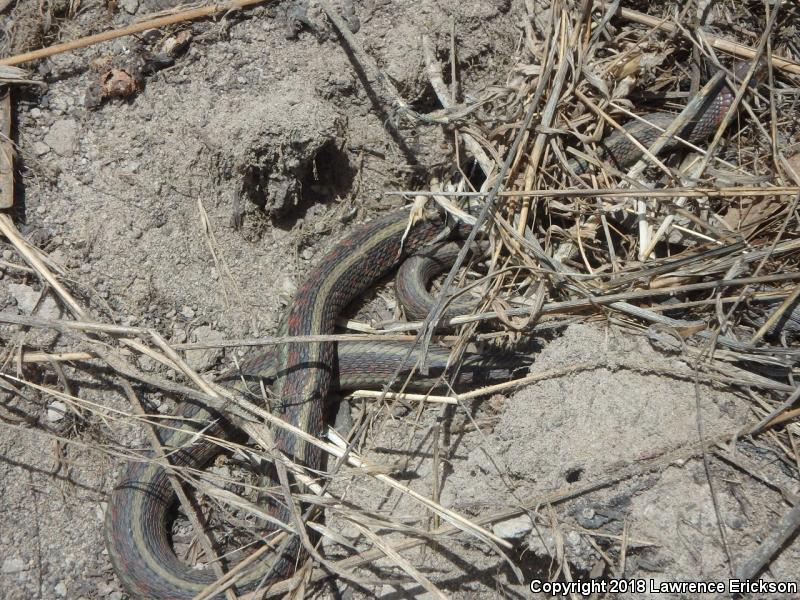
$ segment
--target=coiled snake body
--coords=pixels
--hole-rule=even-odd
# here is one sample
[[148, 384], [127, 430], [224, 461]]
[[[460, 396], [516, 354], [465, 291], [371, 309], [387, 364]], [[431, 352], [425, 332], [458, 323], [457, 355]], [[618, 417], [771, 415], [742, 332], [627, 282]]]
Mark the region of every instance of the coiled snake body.
[[[136, 598], [190, 599], [217, 578], [210, 570], [193, 569], [179, 559], [172, 548], [167, 530], [175, 497], [164, 469], [154, 462], [131, 462], [109, 501], [106, 518], [106, 542], [114, 568], [127, 590]], [[405, 258], [436, 238], [443, 225], [438, 219], [421, 221], [407, 231], [408, 211], [399, 211], [360, 227], [325, 256], [298, 291], [286, 321], [286, 334], [292, 336], [333, 333], [335, 320], [344, 308]], [[359, 343], [339, 344], [338, 355], [334, 342], [290, 343], [280, 346], [277, 355], [263, 354], [242, 368], [242, 372], [250, 377], [270, 379], [278, 375], [271, 389], [280, 402], [275, 412], [288, 422], [318, 437], [323, 432], [323, 410], [325, 399], [332, 387], [344, 389], [384, 384], [404, 359], [409, 345], [398, 343]], [[274, 555], [247, 568], [235, 583], [239, 593], [291, 575], [301, 550], [296, 535], [279, 557]], [[200, 468], [221, 450], [210, 442], [191, 440], [196, 429], [186, 428], [171, 435], [165, 446], [181, 449], [170, 455], [173, 465]], [[462, 384], [473, 380], [507, 377], [513, 359], [484, 356], [468, 358], [460, 374]], [[277, 428], [274, 433], [277, 448], [298, 462], [312, 469], [323, 469], [321, 450]], [[429, 384], [447, 365], [448, 352], [433, 349], [429, 362], [432, 372], [418, 384]], [[187, 402], [179, 410], [181, 416], [203, 422], [210, 418], [205, 410]], [[278, 507], [275, 516], [286, 522], [291, 522], [287, 509]], [[216, 436], [228, 435], [215, 425], [205, 433]]]
[[[106, 517], [106, 543], [116, 572], [131, 595], [138, 598], [185, 600], [193, 597], [216, 579], [211, 571], [193, 569], [179, 559], [172, 548], [167, 529], [175, 498], [164, 469], [155, 462], [131, 462], [109, 501]], [[362, 226], [345, 239], [323, 258], [297, 293], [286, 322], [288, 336], [301, 336], [332, 333], [336, 319], [345, 307], [403, 260], [437, 237], [442, 225], [437, 219], [421, 221], [406, 231], [408, 212], [400, 211]], [[344, 388], [382, 383], [392, 374], [407, 350], [406, 345], [340, 345], [338, 371], [336, 346], [331, 341], [280, 345], [277, 356], [262, 355], [243, 370], [257, 378], [278, 375], [272, 389], [279, 401], [278, 416], [317, 437], [323, 432], [323, 403], [332, 387]], [[296, 534], [279, 555], [274, 554], [245, 568], [235, 582], [239, 593], [291, 575], [302, 551]], [[165, 443], [170, 448], [179, 448], [171, 456], [172, 464], [202, 468], [220, 449], [202, 440], [191, 443], [195, 429], [187, 428], [174, 433]], [[679, 135], [695, 143], [707, 138], [718, 126], [734, 95], [725, 84], [704, 110]], [[322, 450], [279, 429], [274, 432], [276, 447], [299, 463], [314, 469], [323, 469]], [[620, 165], [632, 164], [642, 153], [624, 136], [616, 133], [605, 141], [605, 157]], [[627, 129], [646, 146], [661, 133], [655, 128], [636, 124]], [[465, 371], [467, 376], [483, 376], [494, 368], [508, 368], [473, 358]], [[181, 415], [202, 422], [210, 419], [208, 411], [187, 403], [180, 408]], [[448, 354], [434, 351], [429, 360], [433, 370], [443, 370]], [[665, 126], [673, 116], [649, 116], [650, 120]], [[291, 521], [285, 507], [275, 515], [285, 522]], [[206, 433], [225, 435], [216, 425]], [[738, 65], [735, 73], [743, 75], [747, 68]]]

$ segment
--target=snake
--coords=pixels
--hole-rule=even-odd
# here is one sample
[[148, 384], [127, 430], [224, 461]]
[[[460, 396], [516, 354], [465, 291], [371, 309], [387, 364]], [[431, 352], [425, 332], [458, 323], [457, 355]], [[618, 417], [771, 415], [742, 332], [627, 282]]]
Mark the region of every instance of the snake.
[[[114, 570], [130, 595], [135, 598], [188, 600], [217, 579], [211, 570], [193, 569], [178, 558], [170, 542], [169, 528], [177, 501], [164, 468], [149, 454], [144, 460], [130, 461], [109, 499], [105, 522], [106, 545]], [[223, 375], [219, 383], [239, 380], [234, 389], [261, 381], [271, 382], [272, 393], [279, 400], [272, 413], [316, 437], [323, 433], [325, 400], [332, 391], [381, 386], [399, 370], [401, 378], [410, 373], [410, 367], [401, 368], [410, 351], [408, 342], [293, 342], [258, 355], [243, 364], [239, 373]], [[437, 217], [426, 219], [408, 227], [409, 211], [398, 211], [359, 227], [324, 256], [299, 288], [282, 327], [287, 336], [303, 336], [333, 333], [336, 319], [349, 304], [408, 257], [439, 238], [444, 223]], [[163, 442], [173, 465], [202, 468], [222, 449], [195, 434], [200, 426], [224, 420], [224, 416], [187, 401], [180, 404], [181, 427]], [[279, 552], [244, 569], [235, 582], [237, 592], [246, 592], [291, 576], [303, 552], [297, 535]], [[526, 363], [526, 356], [479, 354], [466, 356], [453, 385], [478, 385], [511, 377], [511, 372]], [[325, 468], [320, 449], [277, 428], [273, 433], [277, 448], [298, 463], [316, 471]], [[429, 389], [448, 368], [449, 350], [433, 347], [427, 357], [428, 375], [414, 378], [407, 390]], [[211, 436], [232, 437], [229, 430], [215, 423], [205, 433]], [[290, 515], [286, 506], [272, 506], [273, 516], [289, 523]], [[417, 277], [407, 289], [427, 285], [425, 278]], [[435, 274], [423, 260], [418, 267]], [[428, 252], [426, 260], [435, 261], [437, 256]], [[413, 351], [408, 365], [413, 365], [417, 357]], [[417, 294], [430, 293], [419, 288]]]
[[[641, 120], [635, 119], [622, 126], [623, 131], [616, 130], [602, 140], [597, 151], [598, 158], [609, 162], [619, 170], [632, 166], [642, 157], [643, 153], [635, 143], [633, 138], [646, 148], [650, 148], [675, 119], [676, 114], [665, 112], [651, 112], [640, 115]], [[708, 96], [693, 118], [688, 120], [665, 144], [658, 154], [669, 154], [682, 146], [682, 140], [694, 145], [698, 145], [710, 138], [718, 129], [735, 98], [736, 91], [723, 79]], [[735, 61], [732, 69], [733, 81], [738, 84], [745, 80], [753, 61]], [[766, 76], [766, 60], [762, 57], [757, 64], [752, 77], [748, 81], [748, 87], [753, 90]], [[582, 159], [571, 159], [568, 164], [577, 175], [585, 173], [589, 167], [589, 163]]]
[[[194, 569], [179, 559], [170, 542], [169, 528], [176, 502], [166, 471], [151, 455], [127, 464], [120, 481], [110, 495], [105, 518], [106, 546], [116, 574], [131, 597], [164, 600], [189, 600], [217, 579], [210, 569]], [[400, 369], [409, 352], [408, 344], [388, 343], [291, 342], [257, 356], [245, 364], [235, 389], [257, 381], [270, 381], [272, 394], [278, 401], [272, 412], [287, 422], [318, 438], [323, 433], [326, 399], [332, 391], [381, 385]], [[308, 336], [334, 333], [335, 321], [348, 305], [400, 264], [439, 239], [444, 224], [440, 217], [422, 219], [409, 227], [409, 212], [400, 210], [358, 227], [322, 258], [298, 290], [284, 322], [286, 336]], [[203, 468], [221, 449], [196, 434], [199, 427], [211, 426], [204, 431], [211, 436], [232, 437], [223, 416], [188, 401], [179, 405], [180, 427], [162, 442], [173, 465]], [[235, 581], [237, 593], [247, 592], [291, 576], [304, 554], [298, 535], [291, 535], [279, 549], [241, 569]], [[440, 272], [448, 262], [429, 256], [414, 267], [404, 267], [406, 274], [398, 280], [398, 295], [406, 296], [414, 314], [425, 314], [434, 301], [425, 284], [433, 274]], [[716, 130], [733, 100], [734, 91], [725, 83], [678, 135], [695, 144], [707, 139]], [[295, 462], [316, 471], [325, 468], [321, 449], [277, 427], [273, 433], [277, 448]], [[466, 357], [459, 376], [461, 384], [509, 376], [509, 362], [479, 355]], [[624, 134], [616, 132], [603, 141], [601, 157], [621, 166], [633, 164], [643, 153]], [[418, 385], [429, 386], [448, 368], [449, 352], [433, 348], [428, 356], [429, 376], [416, 380]], [[627, 132], [648, 147], [662, 132], [656, 127], [638, 122], [624, 126]], [[668, 113], [651, 113], [644, 118], [665, 129], [675, 116]], [[291, 518], [288, 508], [277, 503], [271, 510], [276, 517], [289, 524]], [[742, 62], [734, 66], [734, 78], [743, 78], [750, 64]], [[455, 299], [450, 309], [463, 310], [466, 306]], [[674, 149], [678, 142], [673, 139], [663, 152]]]

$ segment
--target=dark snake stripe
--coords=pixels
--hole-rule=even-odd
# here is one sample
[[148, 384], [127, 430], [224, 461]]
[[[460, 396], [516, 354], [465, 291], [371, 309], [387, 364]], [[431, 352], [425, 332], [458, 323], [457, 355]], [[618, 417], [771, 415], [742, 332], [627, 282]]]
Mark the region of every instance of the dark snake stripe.
[[[122, 479], [111, 495], [106, 516], [107, 547], [116, 572], [126, 589], [133, 597], [183, 600], [191, 598], [216, 579], [211, 571], [190, 568], [175, 555], [167, 529], [175, 499], [165, 471], [155, 462], [142, 461], [129, 463]], [[411, 227], [405, 236], [409, 212], [399, 211], [360, 227], [329, 252], [313, 270], [297, 294], [286, 321], [287, 334], [294, 336], [332, 333], [336, 318], [349, 303], [363, 293], [407, 256], [416, 252], [438, 235], [443, 225], [438, 219], [422, 221]], [[332, 342], [287, 344], [279, 346], [277, 359], [261, 357], [252, 364], [260, 377], [278, 375], [272, 389], [280, 404], [273, 410], [284, 420], [316, 436], [323, 433], [323, 408], [334, 379], [336, 347]], [[293, 536], [279, 556], [274, 553], [244, 570], [235, 588], [242, 592], [291, 575], [302, 553], [298, 536]], [[165, 444], [168, 449], [180, 449], [172, 454], [172, 464], [201, 468], [220, 450], [209, 442], [192, 440], [194, 429], [185, 427], [170, 436]], [[323, 456], [319, 449], [279, 429], [274, 432], [277, 447], [296, 461], [312, 469], [323, 469]], [[393, 346], [374, 351], [357, 346], [351, 354], [361, 361], [373, 359], [372, 371], [377, 379], [396, 367], [398, 356], [406, 351]], [[194, 404], [183, 403], [179, 411], [182, 416], [204, 422], [211, 417], [207, 411]], [[274, 517], [291, 523], [288, 510], [279, 504], [273, 508]], [[232, 434], [215, 424], [206, 432], [210, 435], [228, 437]]]
[[[616, 130], [607, 136], [598, 147], [598, 157], [609, 162], [618, 169], [626, 169], [638, 161], [642, 153], [629, 136], [633, 137], [646, 148], [650, 147], [675, 119], [676, 113], [655, 112], [640, 115], [646, 122], [637, 119], [630, 121], [623, 126], [628, 135]], [[711, 94], [692, 119], [685, 123], [676, 133], [676, 137], [695, 145], [699, 145], [710, 138], [716, 131], [735, 98], [735, 92], [723, 79], [716, 92]], [[739, 83], [745, 79], [752, 63], [751, 61], [737, 61], [733, 67], [734, 82]], [[749, 87], [754, 87], [763, 80], [766, 73], [766, 61], [761, 59], [749, 83]], [[589, 163], [581, 159], [571, 159], [568, 164], [578, 174], [584, 173], [589, 167]], [[663, 155], [682, 147], [682, 143], [674, 137], [670, 138], [659, 153]]]
[[[209, 570], [193, 570], [178, 559], [172, 548], [167, 530], [170, 512], [175, 500], [165, 472], [155, 462], [131, 462], [109, 501], [106, 517], [107, 546], [116, 573], [130, 594], [137, 598], [188, 600], [217, 578]], [[401, 246], [408, 214], [403, 210], [360, 227], [325, 256], [300, 289], [287, 318], [288, 334], [293, 336], [332, 333], [336, 317], [350, 303], [405, 258], [435, 238], [442, 225], [438, 220], [424, 221], [413, 226]], [[277, 355], [263, 355], [250, 365], [256, 378], [278, 376], [272, 388], [279, 401], [277, 413], [288, 422], [318, 437], [322, 433], [324, 400], [335, 383], [337, 354], [334, 342], [281, 344]], [[362, 388], [381, 382], [396, 368], [408, 347], [369, 349], [354, 345], [351, 354], [339, 351], [338, 385], [345, 389], [350, 380]], [[244, 570], [235, 587], [241, 593], [289, 576], [302, 555], [296, 535], [279, 556], [274, 553]], [[733, 91], [725, 84], [678, 135], [697, 145], [714, 133], [733, 99]], [[181, 448], [171, 456], [174, 464], [202, 468], [220, 449], [202, 440], [191, 444], [194, 429], [187, 427], [166, 439], [167, 448]], [[322, 451], [278, 429], [274, 434], [279, 449], [312, 469], [322, 469]], [[615, 132], [604, 141], [601, 157], [623, 168], [638, 160], [642, 153], [623, 135]], [[637, 122], [624, 127], [646, 147], [660, 135], [659, 129]], [[205, 423], [212, 415], [194, 404], [182, 404], [179, 414]], [[422, 312], [431, 304], [430, 298], [422, 299], [422, 278], [408, 285]], [[665, 129], [674, 118], [674, 114], [656, 113], [644, 117]], [[275, 517], [290, 523], [287, 508], [277, 505], [274, 510]], [[214, 424], [207, 433], [228, 437], [231, 433]], [[750, 63], [738, 63], [734, 70], [740, 81]], [[431, 360], [443, 369], [447, 358], [434, 353]], [[751, 85], [762, 78], [764, 69], [758, 69]], [[507, 374], [508, 364], [496, 364], [499, 371]], [[583, 171], [585, 166], [572, 162], [574, 170]], [[674, 140], [663, 151], [667, 152], [678, 144]]]

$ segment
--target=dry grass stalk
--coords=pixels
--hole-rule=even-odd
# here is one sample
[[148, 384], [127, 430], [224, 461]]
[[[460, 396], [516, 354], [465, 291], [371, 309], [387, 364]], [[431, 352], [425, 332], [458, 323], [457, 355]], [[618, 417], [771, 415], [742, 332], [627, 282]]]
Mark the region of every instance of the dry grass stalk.
[[[740, 86], [734, 103], [743, 102], [709, 143], [681, 148], [698, 155], [679, 163], [658, 154], [658, 147], [690, 117], [700, 100], [686, 101], [685, 71], [693, 59], [675, 51], [663, 30], [684, 38], [713, 64], [715, 47], [749, 58], [764, 50], [772, 30], [766, 22], [759, 47], [749, 47], [703, 33], [695, 37], [678, 12], [653, 17], [625, 9], [606, 15], [604, 3], [556, 1], [543, 13], [530, 0], [518, 61], [506, 78], [471, 105], [460, 105], [449, 89], [431, 38], [422, 40], [427, 71], [444, 111], [429, 117], [415, 113], [390, 84], [381, 93], [407, 118], [451, 125], [465, 152], [485, 172], [486, 180], [474, 183], [455, 177], [427, 191], [399, 190], [399, 194], [433, 199], [448, 212], [471, 220], [490, 243], [488, 275], [475, 286], [485, 291], [482, 308], [440, 324], [458, 331], [444, 338], [457, 353], [477, 337], [476, 323], [492, 328], [491, 339], [513, 340], [570, 322], [603, 319], [675, 346], [691, 367], [663, 375], [764, 391], [752, 410], [762, 420], [750, 433], [770, 432], [755, 442], [775, 444], [788, 456], [795, 449], [797, 388], [790, 377], [797, 376], [800, 353], [782, 340], [793, 331], [774, 329], [797, 309], [800, 247], [796, 206], [800, 181], [773, 135], [785, 124], [768, 121], [792, 103], [781, 87], [797, 87], [798, 66], [787, 47], [774, 48], [771, 88], [762, 84], [760, 101]], [[357, 579], [356, 567], [385, 556], [437, 598], [442, 591], [399, 552], [464, 531], [502, 554], [509, 545], [483, 526], [520, 513], [517, 508], [472, 521], [440, 505], [435, 495], [431, 499], [388, 476], [389, 468], [366, 461], [351, 441], [317, 439], [275, 417], [259, 405], [211, 383], [187, 366], [181, 352], [201, 345], [170, 346], [156, 330], [108, 325], [89, 316], [42, 254], [24, 241], [8, 218], [0, 214], [0, 229], [30, 266], [72, 312], [75, 320], [48, 321], [34, 317], [0, 316], [3, 322], [62, 330], [76, 347], [17, 355], [17, 365], [54, 361], [95, 360], [124, 378], [136, 378], [167, 394], [185, 394], [227, 411], [232, 421], [268, 448], [271, 433], [263, 423], [289, 431], [339, 460], [322, 479], [284, 458], [215, 439], [229, 450], [273, 460], [311, 491], [288, 498], [358, 524], [369, 549], [335, 563], [334, 572]], [[629, 169], [617, 168], [601, 152], [597, 142], [631, 116], [647, 120], [638, 104], [656, 95], [679, 99], [683, 110], [652, 145], [639, 144], [647, 159]], [[450, 524], [427, 531], [344, 502], [326, 490], [340, 467], [344, 474], [356, 472], [398, 492]], [[449, 396], [403, 395], [401, 388], [360, 394], [380, 401], [368, 403], [357, 441], [369, 440], [368, 425], [389, 398], [449, 404], [468, 415], [471, 399], [608, 364], [579, 364]], [[657, 460], [629, 466], [606, 478], [531, 500], [526, 511], [556, 504], [652, 469], [662, 469], [678, 456], [697, 456], [705, 446], [732, 435], [714, 436]], [[404, 331], [431, 333], [436, 314], [425, 321], [382, 327], [350, 322], [354, 334], [233, 340], [218, 346], [363, 339], [410, 340]], [[2, 380], [20, 390], [31, 389], [58, 398], [101, 421], [147, 423], [169, 430], [158, 415], [117, 412], [3, 372]], [[175, 473], [219, 504], [265, 517], [260, 506], [207, 481], [188, 468]], [[327, 5], [322, 4], [373, 81], [387, 81]], [[148, 355], [184, 383], [138, 372], [131, 360]], [[629, 545], [635, 542], [624, 529], [614, 555], [604, 553], [610, 567], [623, 575]], [[304, 569], [293, 580], [274, 586], [269, 595], [299, 590], [324, 576]], [[205, 598], [229, 588], [240, 568], [235, 568], [204, 592]], [[378, 529], [422, 536], [397, 543], [378, 539]], [[308, 525], [344, 548], [352, 543], [325, 525]], [[781, 541], [797, 524], [792, 510], [770, 540]], [[771, 541], [744, 570], [749, 574], [777, 547]], [[572, 576], [568, 557], [559, 543], [558, 567], [567, 580]], [[546, 520], [558, 539], [564, 525], [548, 507]], [[591, 171], [578, 176], [572, 156], [586, 157]], [[781, 370], [781, 378], [753, 372], [755, 364]], [[306, 534], [297, 522], [281, 524], [282, 530]], [[457, 173], [470, 172], [461, 147]], [[468, 203], [485, 202], [479, 215], [470, 215]], [[786, 430], [774, 431], [776, 423], [788, 423]], [[445, 288], [458, 276], [454, 268]], [[267, 551], [261, 547], [247, 561]], [[749, 11], [743, 6], [723, 10]]]
[[96, 44], [131, 35], [151, 29], [159, 28], [191, 20], [201, 19], [218, 14], [264, 3], [270, 0], [231, 0], [233, 1], [214, 4], [153, 18], [147, 18], [137, 23], [121, 28], [85, 37], [75, 40], [32, 51], [6, 58], [0, 60], [0, 65], [12, 66], [38, 60], [61, 53], [83, 48]]
[[9, 86], [0, 86], [0, 209], [10, 209], [14, 203], [14, 185], [13, 162], [14, 151], [11, 137], [11, 94]]

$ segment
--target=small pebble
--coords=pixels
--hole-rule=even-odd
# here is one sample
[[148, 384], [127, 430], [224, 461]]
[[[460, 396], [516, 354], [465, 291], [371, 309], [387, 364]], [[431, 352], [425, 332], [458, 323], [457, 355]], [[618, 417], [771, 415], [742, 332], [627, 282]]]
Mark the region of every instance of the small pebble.
[[69, 157], [74, 153], [77, 147], [77, 142], [78, 126], [76, 121], [72, 119], [64, 119], [55, 121], [44, 138], [44, 142], [58, 154], [63, 157]]
[[[199, 372], [207, 369], [212, 366], [222, 355], [222, 349], [213, 347], [203, 349], [187, 350], [185, 356], [186, 363], [193, 369]], [[225, 336], [220, 332], [215, 330], [210, 327], [203, 325], [194, 330], [193, 335], [194, 339], [200, 343], [212, 343], [222, 341]]]
[[0, 571], [4, 574], [8, 574], [20, 572], [25, 569], [25, 562], [20, 558], [8, 558], [3, 561]]
[[38, 157], [42, 156], [50, 152], [50, 147], [45, 143], [40, 141], [36, 141], [33, 145], [32, 149], [34, 154]]
[[57, 303], [52, 297], [46, 296], [42, 302], [39, 302], [41, 294], [40, 292], [26, 285], [12, 283], [7, 286], [11, 296], [16, 300], [17, 306], [27, 314], [33, 314], [34, 308], [38, 305], [38, 317], [56, 319], [60, 317], [60, 310]]
[[50, 422], [57, 422], [63, 419], [66, 414], [67, 408], [63, 402], [59, 401], [55, 401], [50, 404], [47, 410], [46, 418]]
[[521, 541], [533, 528], [531, 518], [527, 515], [521, 515], [521, 516], [496, 523], [492, 527], [494, 534], [501, 538], [510, 541]]
[[126, 12], [131, 15], [135, 14], [138, 9], [139, 5], [139, 0], [120, 0], [119, 6]]

